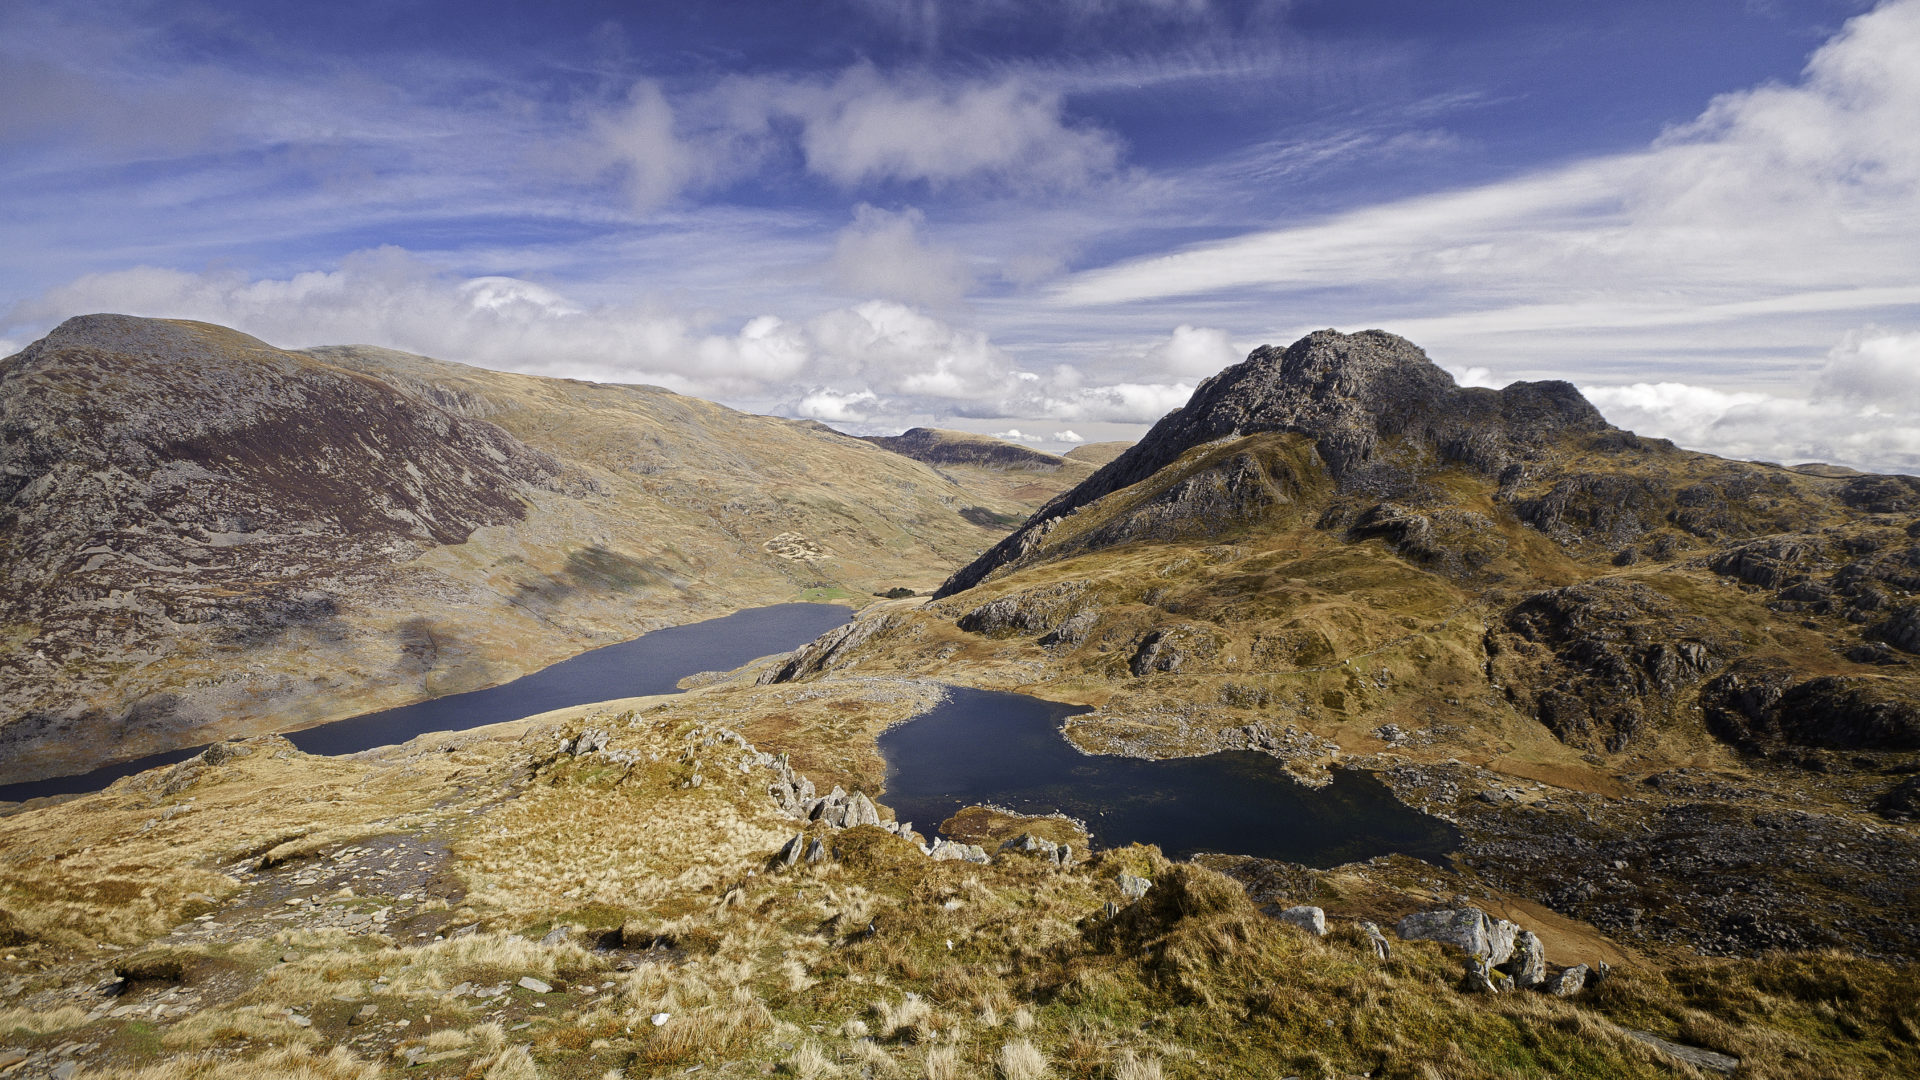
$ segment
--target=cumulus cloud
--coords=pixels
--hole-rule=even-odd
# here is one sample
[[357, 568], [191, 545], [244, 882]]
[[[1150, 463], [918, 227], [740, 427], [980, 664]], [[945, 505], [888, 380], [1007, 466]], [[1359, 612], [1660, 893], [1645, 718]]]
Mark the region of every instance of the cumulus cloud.
[[1155, 355], [1167, 373], [1178, 376], [1209, 376], [1244, 359], [1243, 351], [1235, 347], [1224, 330], [1182, 324], [1175, 328], [1169, 341], [1155, 350]]
[[1069, 429], [1054, 432], [1051, 437], [1051, 441], [1061, 443], [1076, 444], [1083, 443], [1087, 440], [1077, 433]]
[[805, 127], [800, 141], [810, 170], [846, 186], [879, 181], [923, 181], [937, 184], [988, 175], [1026, 187], [1076, 187], [1114, 166], [1119, 148], [1112, 136], [1096, 128], [1071, 126], [1064, 118], [1061, 97], [1026, 86], [1014, 79], [949, 86], [911, 84], [882, 76], [871, 67], [853, 68], [829, 87], [793, 98]]
[[878, 396], [869, 391], [858, 391], [843, 393], [829, 389], [817, 389], [800, 398], [795, 410], [798, 416], [830, 422], [864, 422], [871, 416], [879, 402]]
[[928, 243], [921, 233], [926, 219], [920, 211], [910, 208], [896, 213], [860, 203], [855, 209], [853, 223], [837, 235], [829, 269], [835, 285], [847, 293], [934, 305], [949, 305], [959, 301], [973, 285], [974, 278], [963, 256], [953, 250]]
[[797, 155], [809, 172], [847, 190], [897, 182], [942, 187], [980, 180], [1023, 191], [1073, 190], [1111, 172], [1119, 161], [1121, 143], [1103, 128], [1070, 120], [1061, 95], [1012, 75], [991, 79], [942, 80], [924, 73], [885, 72], [862, 63], [831, 77], [743, 76], [669, 98], [658, 82], [639, 80], [624, 100], [588, 111], [585, 142], [561, 155], [564, 167], [615, 171], [639, 209], [652, 209], [680, 194], [746, 176], [765, 163]]
[[1041, 436], [1036, 433], [1024, 433], [1016, 428], [1005, 431], [992, 433], [992, 437], [1004, 440], [1030, 443], [1041, 441]]
[[616, 169], [635, 207], [648, 210], [669, 200], [694, 183], [719, 173], [721, 160], [711, 147], [697, 149], [676, 132], [675, 113], [658, 84], [647, 79], [634, 84], [624, 104], [590, 118], [593, 138], [588, 144], [599, 146], [599, 163]]
[[1920, 334], [1868, 329], [1851, 334], [1831, 351], [1807, 398], [1669, 382], [1583, 387], [1583, 391], [1611, 422], [1639, 433], [1668, 438], [1684, 446], [1736, 458], [1755, 458], [1788, 462], [1819, 461], [1877, 471], [1920, 472]]
[[1026, 371], [983, 331], [950, 322], [899, 301], [876, 299], [795, 318], [763, 313], [733, 327], [696, 313], [657, 305], [596, 305], [580, 302], [547, 284], [504, 276], [457, 278], [396, 247], [354, 254], [337, 269], [260, 280], [232, 272], [194, 273], [146, 267], [86, 276], [17, 305], [0, 318], [6, 337], [39, 332], [74, 313], [101, 311], [196, 319], [232, 326], [283, 347], [365, 342], [505, 370], [606, 381], [651, 383], [749, 408], [846, 423], [878, 422], [908, 416], [1000, 418], [1046, 421], [1150, 422], [1191, 395], [1189, 383], [1091, 382], [1078, 368]]

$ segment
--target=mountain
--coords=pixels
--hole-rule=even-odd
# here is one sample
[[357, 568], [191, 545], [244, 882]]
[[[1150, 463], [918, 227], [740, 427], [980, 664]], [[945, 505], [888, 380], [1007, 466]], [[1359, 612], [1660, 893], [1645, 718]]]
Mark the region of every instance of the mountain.
[[803, 598], [859, 598], [900, 585], [926, 589], [1040, 502], [973, 489], [922, 464], [801, 422], [752, 416], [652, 387], [604, 385], [493, 372], [365, 346], [285, 351], [229, 329], [192, 322], [97, 315], [74, 318], [0, 365], [0, 730], [0, 781], [48, 775], [218, 737], [299, 726], [503, 681], [585, 649], [746, 606]]
[[[943, 429], [913, 428], [898, 436], [865, 436], [860, 438], [884, 449], [928, 464], [971, 489], [995, 492], [1005, 499], [1034, 504], [1046, 503], [1086, 479], [1093, 470], [1086, 463], [1050, 454], [993, 437]], [[982, 508], [968, 515], [980, 524], [1013, 527], [1025, 518], [996, 519]]]
[[1067, 459], [1088, 464], [1097, 468], [1110, 462], [1131, 447], [1133, 443], [1121, 441], [1110, 441], [1080, 445], [1063, 455]]
[[[1371, 332], [1258, 351], [980, 562], [956, 571], [942, 599], [884, 601], [797, 652], [703, 679], [685, 694], [599, 703], [331, 758], [258, 734], [69, 800], [0, 807], [0, 1067], [23, 1075], [376, 1077], [798, 1076], [1616, 1078], [1715, 1075], [1856, 1080], [1920, 1072], [1920, 755], [1910, 743], [1913, 482], [1718, 460], [1611, 428], [1564, 383], [1462, 391], [1403, 340]], [[434, 604], [420, 580], [471, 598], [458, 626], [500, 626], [488, 593], [582, 541], [665, 569], [629, 579], [634, 608], [673, 603], [684, 550], [641, 546], [656, 524], [720, 553], [810, 513], [878, 513], [840, 488], [855, 467], [905, 486], [928, 466], [815, 426], [743, 417], [657, 391], [524, 379], [359, 348], [286, 355], [206, 327], [121, 327], [217, 370], [269, 364], [254, 393], [297, 402], [239, 463], [212, 449], [194, 460], [102, 411], [49, 428], [27, 509], [109, 481], [137, 558], [179, 568], [201, 506], [258, 504], [262, 575], [321, 565], [337, 514], [377, 537], [365, 561], [411, 604]], [[1377, 824], [1353, 780], [1455, 823], [1461, 846], [1428, 862], [1397, 853], [1323, 868], [1214, 852], [1177, 862], [1141, 843], [1089, 848], [1112, 824], [960, 805], [941, 823], [898, 821], [881, 734], [919, 715], [936, 725], [927, 763], [953, 781], [1008, 760], [996, 699], [940, 685], [1018, 689], [1087, 706], [1061, 732], [1088, 752], [1157, 759], [1235, 748], [1204, 783], [1293, 772], [1328, 812], [1218, 829], [1227, 844]], [[1153, 777], [1162, 764], [1067, 759], [1067, 786], [1114, 765], [1130, 781], [1105, 807], [1189, 822], [1222, 793]], [[594, 554], [574, 586], [536, 601], [549, 619], [585, 622], [620, 563]], [[730, 508], [747, 467], [769, 469], [782, 507], [759, 519]], [[328, 583], [343, 639], [363, 635], [378, 595]], [[63, 384], [71, 408], [131, 362], [124, 348]], [[250, 579], [203, 555], [221, 588], [154, 580], [211, 604]], [[379, 471], [422, 428], [440, 440], [426, 464]], [[352, 495], [326, 479], [348, 466], [402, 490]], [[118, 463], [57, 472], [62, 455], [111, 445]], [[969, 535], [960, 493], [926, 527]], [[274, 453], [327, 463], [310, 488]], [[198, 486], [172, 503], [154, 494], [175, 474]], [[835, 470], [808, 487], [808, 441]], [[217, 443], [253, 447], [226, 418]], [[924, 715], [966, 695], [972, 714]], [[763, 550], [737, 573], [783, 566]]]
[[[1470, 882], [1542, 903], [1648, 948], [1671, 944], [1719, 953], [1839, 943], [1878, 955], [1920, 956], [1915, 918], [1882, 933], [1888, 910], [1920, 917], [1920, 840], [1888, 823], [1916, 813], [1911, 777], [1920, 756], [1920, 479], [1724, 460], [1614, 428], [1568, 383], [1517, 383], [1500, 390], [1459, 387], [1416, 346], [1390, 334], [1317, 332], [1284, 349], [1263, 348], [1208, 381], [1140, 441], [949, 579], [924, 609], [876, 613], [800, 652], [772, 676], [787, 679], [941, 671], [943, 679], [1095, 706], [1072, 722], [1071, 739], [1088, 751], [1165, 758], [1247, 746], [1273, 754], [1310, 779], [1337, 765], [1374, 770], [1404, 798], [1461, 823]], [[1793, 851], [1846, 851], [1805, 881]]]

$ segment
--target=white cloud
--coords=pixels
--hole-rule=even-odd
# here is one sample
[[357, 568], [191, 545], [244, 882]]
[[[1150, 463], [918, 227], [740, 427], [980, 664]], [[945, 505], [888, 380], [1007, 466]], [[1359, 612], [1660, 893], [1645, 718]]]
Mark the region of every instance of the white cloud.
[[1853, 20], [1813, 54], [1798, 81], [1728, 94], [1641, 151], [1580, 161], [1548, 172], [1355, 210], [1319, 222], [1245, 236], [1083, 272], [1061, 281], [1050, 296], [1056, 311], [1126, 306], [1135, 318], [1205, 303], [1313, 306], [1318, 325], [1384, 326], [1439, 352], [1472, 353], [1476, 362], [1537, 368], [1544, 357], [1575, 370], [1591, 357], [1618, 361], [1725, 350], [1730, 333], [1804, 349], [1867, 317], [1911, 317], [1920, 293], [1920, 140], [1913, 137], [1914, 116], [1920, 116], [1920, 0], [1896, 0]]
[[934, 305], [948, 305], [958, 302], [973, 285], [973, 276], [962, 256], [951, 249], [929, 245], [921, 235], [925, 215], [912, 208], [894, 213], [862, 203], [854, 210], [854, 222], [837, 235], [830, 270], [835, 285], [847, 293]]
[[633, 85], [627, 100], [619, 107], [590, 119], [594, 141], [604, 153], [603, 163], [618, 168], [629, 196], [638, 209], [650, 209], [671, 199], [696, 180], [704, 179], [714, 171], [715, 164], [677, 134], [674, 111], [657, 83], [645, 79]]
[[1901, 333], [1868, 328], [1850, 335], [1829, 353], [1828, 362], [1814, 383], [1814, 397], [1865, 405], [1903, 407], [1920, 412], [1920, 332]]
[[1442, 365], [1444, 369], [1452, 376], [1458, 386], [1499, 389], [1512, 380], [1497, 380], [1489, 368], [1482, 366], [1470, 366], [1462, 367]]
[[992, 437], [1004, 440], [1030, 443], [1041, 441], [1041, 436], [1036, 433], [1024, 433], [1016, 428], [1005, 431], [992, 433]]
[[556, 153], [559, 169], [617, 170], [637, 209], [654, 209], [682, 193], [746, 175], [766, 161], [797, 153], [810, 172], [848, 190], [900, 181], [941, 187], [980, 179], [1022, 191], [1074, 190], [1112, 172], [1120, 156], [1120, 143], [1104, 129], [1068, 120], [1061, 95], [1010, 75], [991, 80], [940, 80], [928, 75], [887, 73], [862, 63], [828, 79], [778, 76], [736, 77], [671, 99], [651, 79], [635, 82], [626, 99], [588, 112], [585, 141]]
[[1050, 441], [1060, 443], [1077, 444], [1087, 442], [1084, 437], [1069, 429], [1054, 432], [1050, 437]]
[[1206, 377], [1243, 360], [1246, 354], [1234, 346], [1225, 331], [1182, 324], [1174, 330], [1169, 341], [1155, 351], [1163, 370], [1171, 375]]
[[805, 125], [800, 141], [810, 169], [844, 186], [887, 181], [923, 181], [937, 184], [986, 175], [1031, 188], [1076, 187], [1112, 168], [1118, 157], [1118, 144], [1109, 133], [1066, 123], [1060, 96], [1028, 87], [1013, 79], [959, 86], [915, 85], [885, 78], [871, 68], [858, 66], [821, 91], [791, 97]]
[[828, 389], [818, 389], [804, 396], [796, 406], [797, 415], [828, 422], [864, 422], [871, 416], [879, 402], [878, 396], [869, 391], [843, 393]]
[[1815, 460], [1876, 471], [1920, 472], [1920, 334], [1868, 329], [1851, 334], [1831, 351], [1805, 399], [1751, 391], [1735, 391], [1677, 382], [1582, 387], [1585, 394], [1613, 424], [1644, 434], [1672, 439], [1679, 445], [1736, 458], [1755, 458], [1793, 463]]

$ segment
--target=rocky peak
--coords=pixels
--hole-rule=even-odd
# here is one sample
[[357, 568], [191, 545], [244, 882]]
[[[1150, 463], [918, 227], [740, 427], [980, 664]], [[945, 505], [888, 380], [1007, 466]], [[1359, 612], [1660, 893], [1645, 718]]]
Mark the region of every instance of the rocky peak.
[[1148, 478], [1199, 445], [1266, 432], [1292, 432], [1312, 437], [1319, 459], [1337, 481], [1379, 461], [1391, 444], [1410, 462], [1463, 465], [1489, 475], [1536, 456], [1562, 433], [1599, 433], [1611, 427], [1569, 382], [1518, 382], [1500, 390], [1460, 387], [1415, 344], [1377, 329], [1347, 335], [1331, 329], [1311, 333], [1283, 350], [1268, 345], [1202, 383], [1188, 403], [1160, 420], [1138, 444], [1041, 510], [1027, 524], [945, 583], [939, 596], [965, 590], [1032, 546], [1031, 537], [1051, 522], [1109, 494]]

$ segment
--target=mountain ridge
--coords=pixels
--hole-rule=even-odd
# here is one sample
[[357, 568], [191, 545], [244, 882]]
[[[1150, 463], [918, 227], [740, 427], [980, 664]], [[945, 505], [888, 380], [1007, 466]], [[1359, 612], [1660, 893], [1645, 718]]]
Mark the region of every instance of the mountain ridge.
[[95, 314], [73, 318], [0, 365], [0, 701], [0, 778], [25, 779], [228, 736], [309, 724], [503, 681], [581, 651], [670, 624], [794, 598], [860, 599], [899, 585], [927, 589], [1037, 504], [798, 421], [753, 416], [657, 388], [606, 385], [502, 373], [366, 346], [288, 351], [214, 324]]

